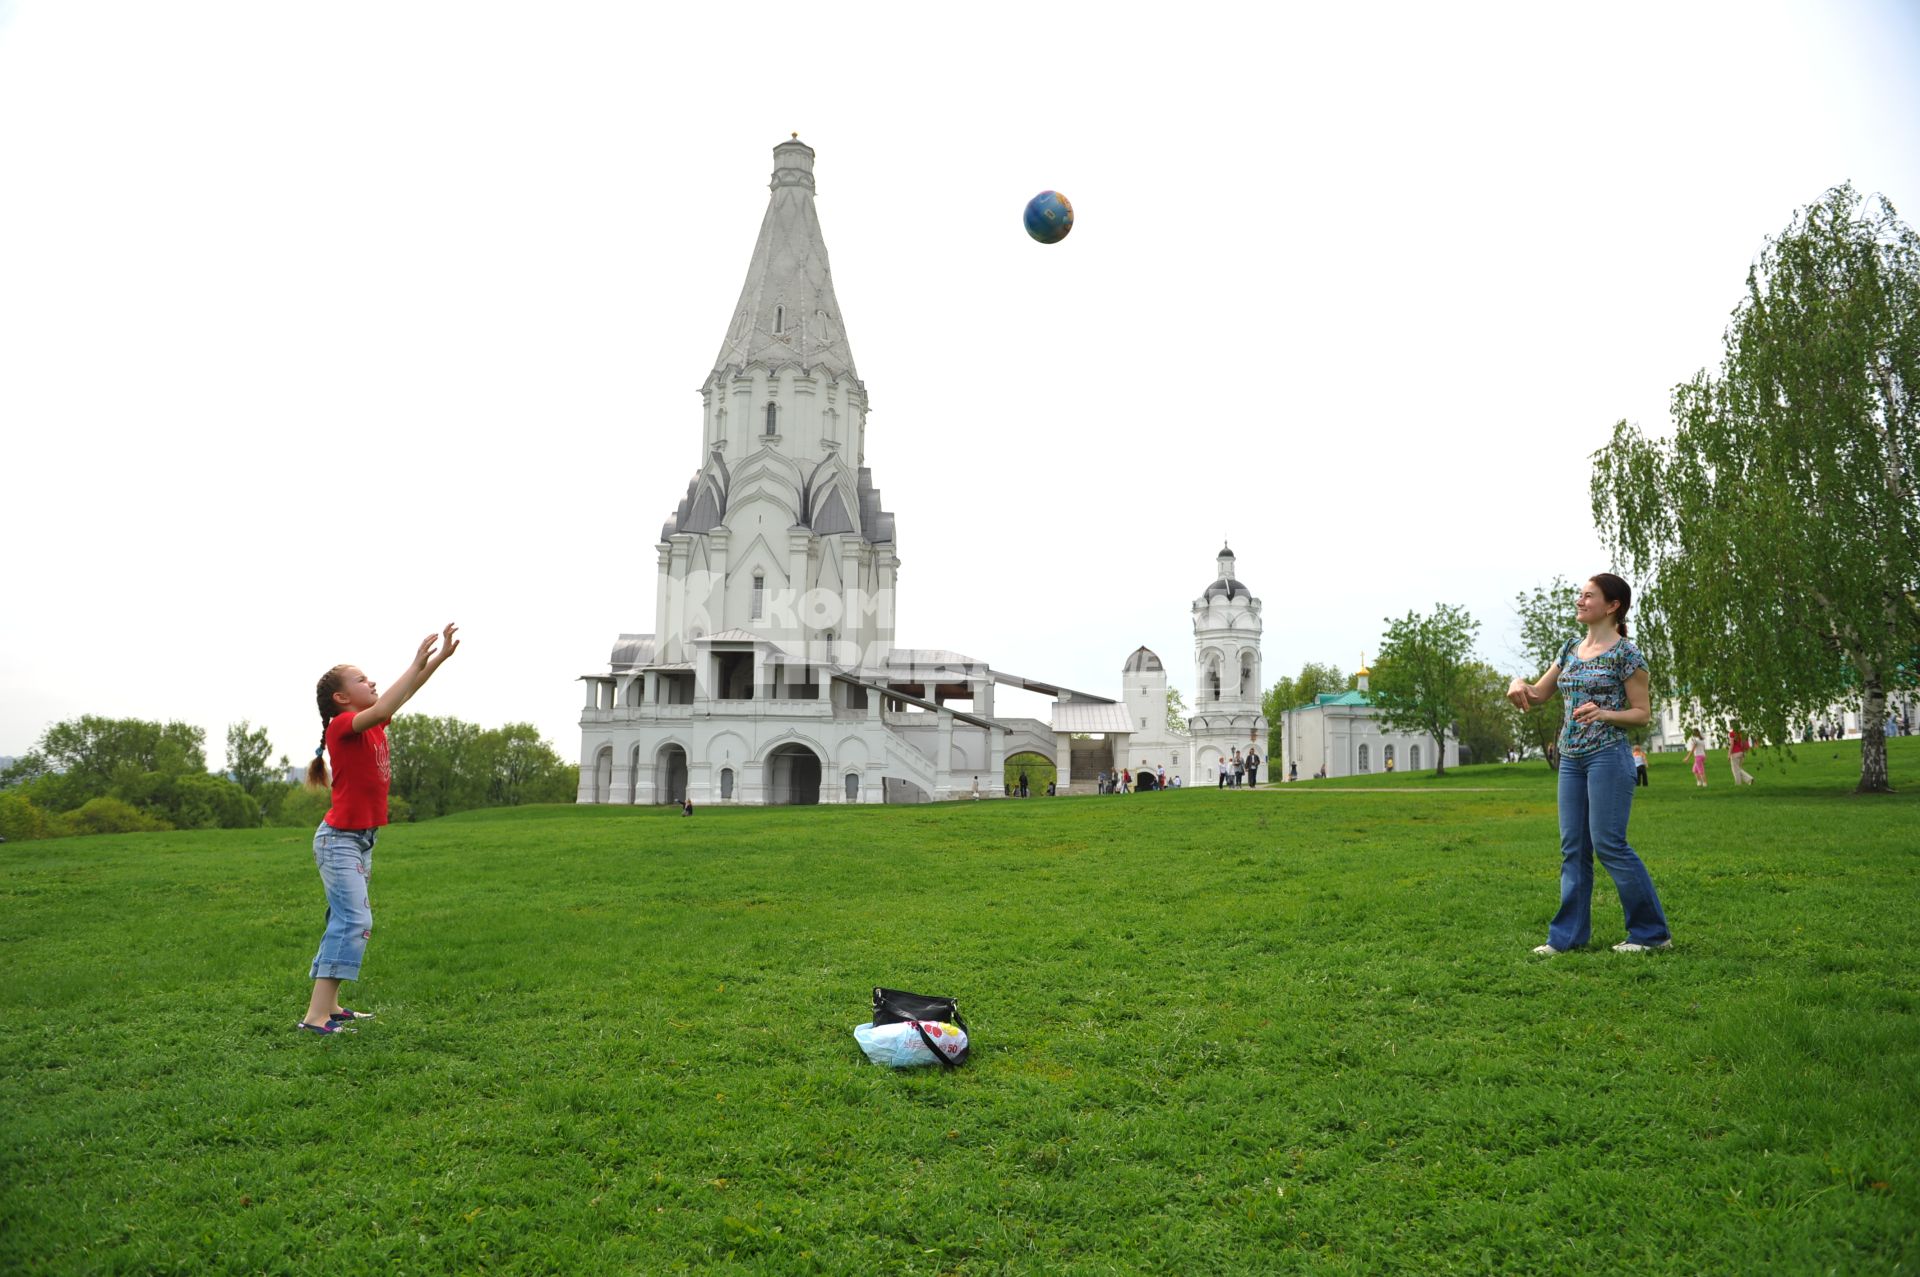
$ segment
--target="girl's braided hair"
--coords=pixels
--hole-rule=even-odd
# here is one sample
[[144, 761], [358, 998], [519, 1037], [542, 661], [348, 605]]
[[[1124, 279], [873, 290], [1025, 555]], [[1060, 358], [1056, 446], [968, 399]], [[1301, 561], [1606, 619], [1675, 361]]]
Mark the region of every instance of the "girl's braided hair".
[[326, 788], [329, 781], [324, 755], [327, 725], [342, 709], [333, 701], [333, 696], [344, 684], [344, 670], [349, 667], [343, 664], [330, 668], [316, 683], [317, 706], [322, 725], [320, 744], [307, 768], [306, 783], [311, 788]]

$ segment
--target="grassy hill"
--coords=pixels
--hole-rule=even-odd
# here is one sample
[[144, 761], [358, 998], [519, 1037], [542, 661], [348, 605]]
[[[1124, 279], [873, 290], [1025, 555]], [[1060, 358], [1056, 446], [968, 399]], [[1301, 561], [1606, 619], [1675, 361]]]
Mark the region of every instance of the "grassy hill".
[[[1044, 1272], [1895, 1272], [1920, 1260], [1920, 742], [1897, 740], [1894, 798], [1854, 798], [1857, 745], [1760, 756], [1757, 787], [1734, 791], [1716, 754], [1709, 791], [1695, 791], [1679, 756], [1657, 756], [1631, 826], [1676, 928], [1671, 954], [1616, 956], [1621, 916], [1602, 874], [1593, 951], [1535, 959], [1558, 889], [1553, 776], [1536, 763], [1261, 789], [900, 808], [722, 809], [521, 808], [392, 828], [374, 855], [375, 936], [351, 1002], [380, 1016], [351, 1038], [296, 1037], [323, 905], [306, 835], [284, 830], [150, 834], [0, 846], [0, 1269], [11, 1272], [488, 1271]], [[974, 1062], [958, 1073], [894, 1072], [867, 1065], [851, 1038], [875, 983], [959, 996], [976, 1033]]]

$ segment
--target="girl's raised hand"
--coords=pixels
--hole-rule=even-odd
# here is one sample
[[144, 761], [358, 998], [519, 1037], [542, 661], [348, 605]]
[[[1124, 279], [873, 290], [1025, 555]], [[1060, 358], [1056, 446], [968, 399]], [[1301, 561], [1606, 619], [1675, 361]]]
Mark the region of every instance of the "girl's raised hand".
[[422, 641], [417, 650], [412, 667], [417, 670], [425, 670], [433, 653], [433, 648], [439, 639], [438, 635], [429, 633]]
[[445, 627], [440, 637], [444, 640], [444, 645], [434, 663], [436, 667], [450, 657], [459, 646], [459, 640], [455, 637], [457, 632], [457, 625], [449, 622]]

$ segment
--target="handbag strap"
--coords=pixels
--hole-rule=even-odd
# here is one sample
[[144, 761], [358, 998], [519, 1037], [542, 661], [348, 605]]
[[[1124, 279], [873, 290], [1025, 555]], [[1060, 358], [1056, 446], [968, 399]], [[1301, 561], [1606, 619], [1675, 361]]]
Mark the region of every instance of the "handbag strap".
[[922, 1040], [938, 1062], [946, 1068], [951, 1069], [957, 1067], [956, 1063], [943, 1052], [918, 1020], [910, 1021]]

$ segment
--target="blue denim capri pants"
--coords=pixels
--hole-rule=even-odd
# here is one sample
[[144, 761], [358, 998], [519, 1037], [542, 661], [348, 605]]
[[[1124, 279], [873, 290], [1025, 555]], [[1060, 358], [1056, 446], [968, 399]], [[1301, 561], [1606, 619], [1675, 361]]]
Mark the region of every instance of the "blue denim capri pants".
[[368, 884], [377, 829], [337, 830], [324, 822], [315, 830], [313, 855], [326, 893], [327, 915], [324, 933], [312, 965], [311, 978], [357, 980], [373, 923]]

